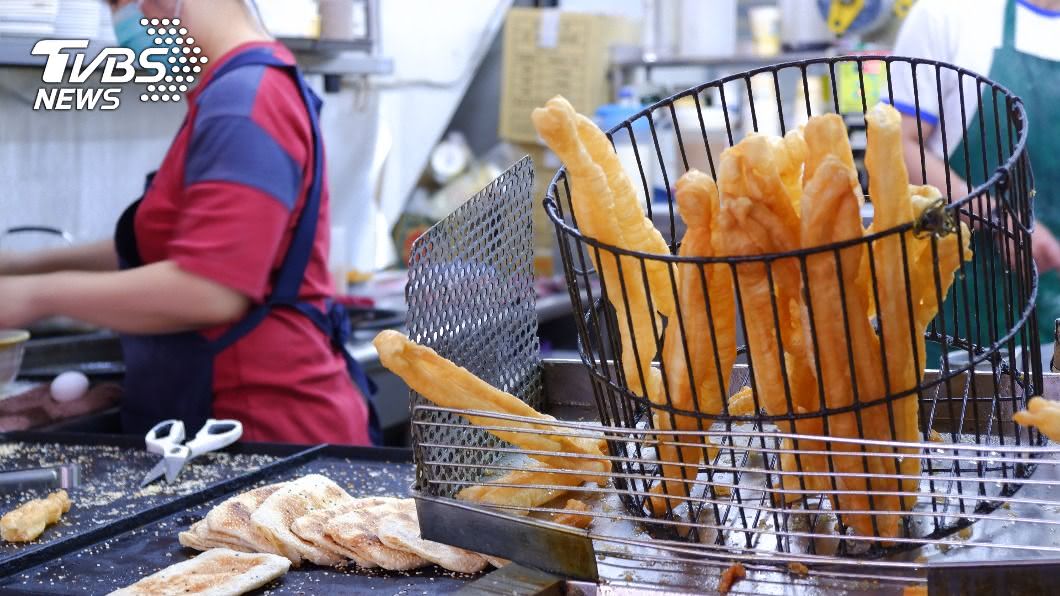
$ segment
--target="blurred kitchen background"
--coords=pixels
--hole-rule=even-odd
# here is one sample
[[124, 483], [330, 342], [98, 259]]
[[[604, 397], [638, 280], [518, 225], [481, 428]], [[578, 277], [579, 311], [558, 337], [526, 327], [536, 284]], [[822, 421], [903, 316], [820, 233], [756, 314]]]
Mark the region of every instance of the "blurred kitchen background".
[[[698, 84], [761, 65], [825, 55], [888, 52], [911, 0], [449, 0], [256, 0], [268, 28], [291, 48], [325, 100], [323, 128], [328, 154], [333, 223], [332, 270], [352, 306], [356, 335], [353, 350], [382, 387], [383, 417], [391, 445], [407, 442], [408, 396], [398, 380], [379, 368], [369, 340], [378, 329], [403, 324], [404, 265], [411, 242], [523, 155], [532, 155], [537, 169], [536, 205], [559, 164], [537, 141], [528, 112], [559, 92], [608, 129], [656, 100]], [[144, 175], [156, 168], [183, 118], [183, 105], [127, 101], [115, 112], [35, 112], [32, 107], [44, 60], [29, 53], [39, 38], [90, 38], [90, 52], [114, 43], [108, 10], [100, 0], [0, 0], [0, 230], [33, 229], [0, 236], [0, 250], [23, 250], [49, 243], [96, 240], [110, 234], [118, 216], [142, 191]], [[739, 139], [744, 131], [780, 132], [780, 122], [752, 118], [745, 106], [747, 92], [775, 96], [790, 126], [810, 111], [861, 111], [861, 101], [876, 102], [883, 76], [845, 76], [839, 65], [837, 89], [827, 88], [815, 74], [807, 74], [807, 95], [797, 68], [788, 79], [740, 82], [724, 97], [709, 94], [653, 116], [657, 146], [617, 147], [624, 160], [636, 169], [636, 154], [661, 156], [646, 165], [644, 186], [654, 199], [666, 200], [666, 179], [677, 179], [675, 128], [701, 127], [716, 153], [729, 144], [727, 125]], [[120, 354], [108, 333], [54, 321], [36, 331], [24, 363], [23, 380], [3, 391], [14, 397], [60, 371], [77, 367], [99, 382], [121, 378]], [[576, 357], [574, 325], [549, 223], [538, 206], [535, 221], [535, 270], [538, 280], [542, 351], [549, 357]], [[61, 412], [8, 400], [0, 401], [0, 430], [31, 427], [109, 429], [113, 403], [103, 400]], [[864, 146], [863, 122], [849, 120], [854, 150]]]

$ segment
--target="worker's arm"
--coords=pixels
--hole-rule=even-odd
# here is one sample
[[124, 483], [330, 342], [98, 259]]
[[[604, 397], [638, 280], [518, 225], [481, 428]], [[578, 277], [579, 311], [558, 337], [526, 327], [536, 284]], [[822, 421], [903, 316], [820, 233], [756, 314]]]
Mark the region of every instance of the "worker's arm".
[[118, 267], [118, 260], [113, 240], [109, 239], [89, 244], [45, 250], [29, 253], [0, 253], [0, 275], [27, 275], [49, 273], [60, 271], [115, 271]]
[[[934, 126], [922, 121], [918, 132], [916, 117], [903, 114], [903, 147], [905, 160], [910, 179], [914, 183], [933, 185], [945, 194], [947, 187], [947, 171], [949, 175], [950, 189], [954, 199], [966, 195], [968, 187], [965, 180], [947, 167], [942, 158], [925, 149], [923, 157], [923, 170], [921, 164], [921, 133], [926, 140], [934, 131]], [[1051, 231], [1040, 223], [1037, 223], [1031, 235], [1031, 246], [1033, 258], [1041, 273], [1060, 269], [1060, 243]]]
[[177, 332], [212, 327], [237, 320], [248, 310], [250, 299], [225, 286], [182, 270], [170, 260], [120, 272], [61, 272], [39, 275], [0, 277], [0, 327], [21, 327], [40, 319], [56, 316], [64, 316], [123, 333], [136, 334], [151, 334]]
[[[923, 158], [923, 170], [921, 162], [921, 149], [920, 134], [926, 140], [933, 134], [935, 127], [922, 120], [918, 132], [917, 117], [903, 114], [902, 119], [903, 145], [906, 167], [912, 184], [927, 184], [937, 188], [945, 194], [947, 187], [947, 167], [943, 159], [936, 155], [925, 147]], [[950, 171], [950, 188], [953, 195], [958, 198], [966, 194], [966, 182], [954, 172]]]

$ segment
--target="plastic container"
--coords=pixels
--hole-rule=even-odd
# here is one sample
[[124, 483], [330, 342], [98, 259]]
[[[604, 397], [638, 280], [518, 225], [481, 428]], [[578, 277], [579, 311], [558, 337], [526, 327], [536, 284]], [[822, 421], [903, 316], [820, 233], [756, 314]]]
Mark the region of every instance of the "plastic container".
[[321, 39], [346, 41], [355, 39], [354, 22], [354, 16], [355, 4], [354, 0], [319, 0], [319, 7]]
[[[655, 181], [654, 171], [657, 160], [654, 147], [650, 141], [651, 135], [647, 118], [640, 118], [632, 126], [634, 135], [638, 142], [635, 150], [628, 131], [624, 129], [615, 133], [613, 138], [616, 152], [636, 191], [639, 202], [646, 211], [644, 186], [641, 175], [642, 170], [636, 159], [639, 153], [649, 188], [654, 187]], [[642, 109], [631, 88], [622, 88], [619, 93], [619, 103], [600, 106], [596, 111], [594, 116], [598, 126], [606, 131], [620, 124]]]
[[23, 330], [6, 330], [0, 332], [0, 390], [16, 378], [21, 367], [26, 343], [30, 338], [30, 332]]
[[679, 51], [682, 56], [691, 57], [725, 57], [734, 55], [736, 51], [738, 26], [737, 21], [737, 0], [681, 0], [680, 9], [679, 38]]
[[[717, 156], [728, 146], [724, 113], [723, 108], [700, 104], [698, 112], [694, 98], [687, 97], [677, 101], [674, 105], [677, 118], [677, 124], [689, 169], [695, 169], [710, 174], [711, 170], [710, 155]], [[680, 155], [681, 144], [674, 147], [675, 154]], [[699, 121], [702, 113], [702, 127]], [[706, 142], [704, 142], [704, 132], [706, 137]]]
[[834, 36], [830, 31], [824, 18], [816, 6], [807, 7], [808, 3], [803, 0], [780, 0], [778, 5], [780, 10], [781, 30], [781, 46], [783, 50], [794, 52], [816, 51], [828, 48], [832, 43]]
[[756, 54], [760, 56], [772, 56], [778, 54], [781, 48], [780, 23], [781, 14], [777, 6], [764, 5], [750, 8], [748, 12], [749, 24]]

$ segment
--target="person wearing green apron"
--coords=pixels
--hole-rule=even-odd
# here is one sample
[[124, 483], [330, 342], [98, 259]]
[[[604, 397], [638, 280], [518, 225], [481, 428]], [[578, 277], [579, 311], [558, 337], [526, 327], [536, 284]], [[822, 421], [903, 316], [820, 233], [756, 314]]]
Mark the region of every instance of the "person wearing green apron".
[[[969, 3], [950, 0], [920, 0], [904, 23], [894, 51], [896, 55], [928, 58], [961, 66], [1001, 84], [1022, 100], [1028, 118], [1028, 151], [1035, 184], [1034, 212], [1036, 221], [1032, 239], [1032, 253], [1040, 274], [1037, 307], [1040, 342], [1046, 347], [1054, 341], [1054, 322], [1060, 315], [1060, 244], [1055, 236], [1060, 230], [1060, 0], [978, 0], [973, 11]], [[991, 88], [980, 90], [969, 76], [959, 83], [954, 75], [936, 80], [935, 68], [921, 65], [916, 74], [916, 91], [908, 69], [893, 72], [894, 106], [905, 115], [906, 162], [912, 183], [927, 182], [947, 192], [947, 162], [952, 199], [963, 197], [969, 183], [974, 186], [984, 182], [1009, 155], [1004, 98], [999, 95], [997, 108]], [[1006, 283], [1002, 276], [1004, 265], [998, 256], [1000, 243], [987, 232], [974, 234], [975, 270], [966, 267], [966, 275], [976, 275], [965, 284], [957, 283], [943, 308], [947, 335], [966, 337], [982, 347], [1012, 326], [1003, 313], [1017, 313], [1016, 308], [1004, 308], [1005, 294], [998, 289], [993, 300], [986, 300], [986, 288]], [[929, 367], [938, 367], [941, 354], [938, 346], [929, 346]], [[999, 153], [995, 116], [1001, 123], [1001, 148]], [[923, 169], [921, 165], [921, 137], [925, 145]], [[962, 92], [965, 119], [962, 123]]]

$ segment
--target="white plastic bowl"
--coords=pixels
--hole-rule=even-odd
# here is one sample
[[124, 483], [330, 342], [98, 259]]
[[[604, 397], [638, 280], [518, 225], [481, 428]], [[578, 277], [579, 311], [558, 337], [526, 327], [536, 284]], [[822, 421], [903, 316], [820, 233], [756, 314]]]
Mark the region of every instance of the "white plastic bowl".
[[30, 337], [30, 332], [23, 330], [0, 330], [0, 389], [16, 378], [20, 369], [23, 358], [26, 343]]

